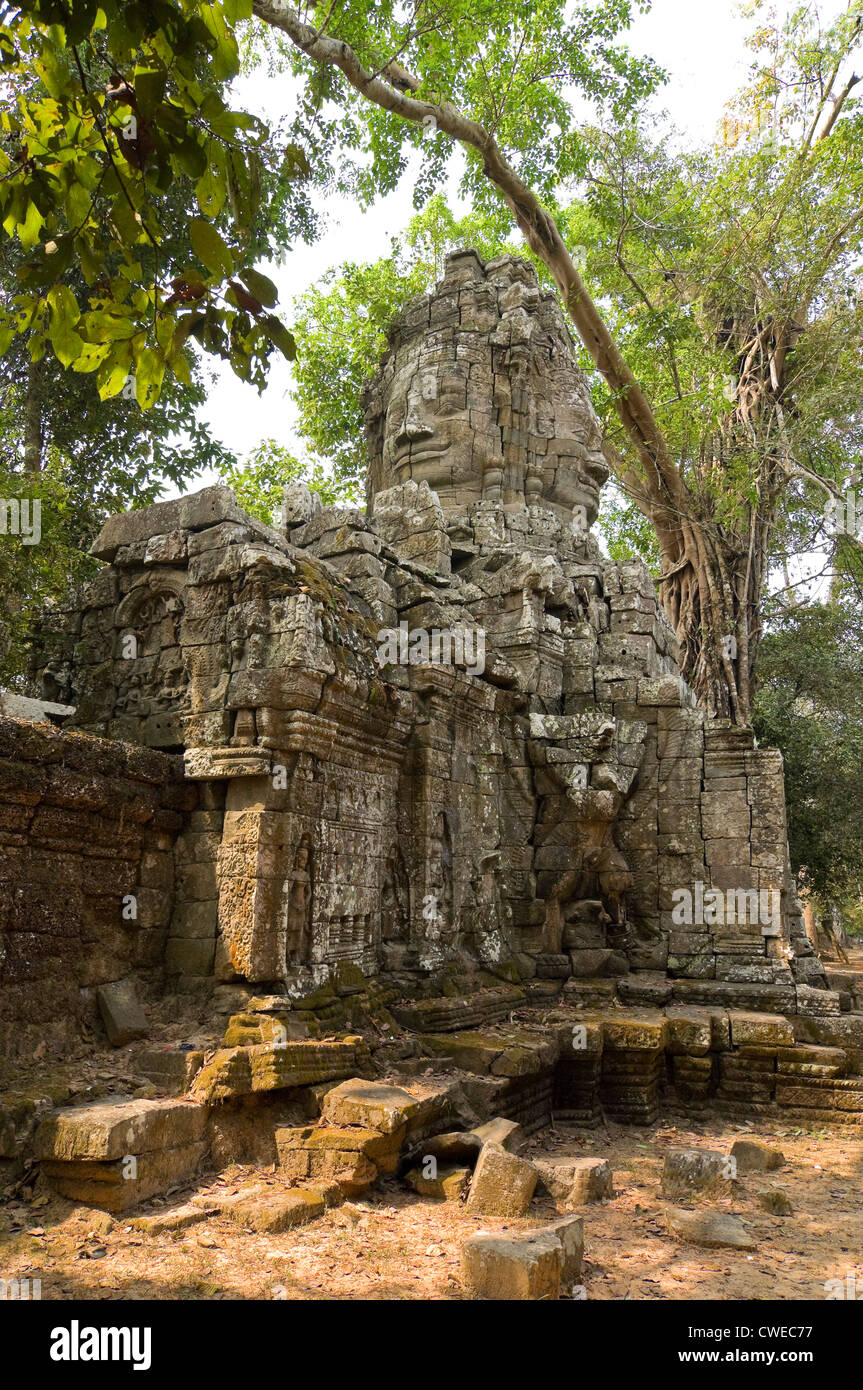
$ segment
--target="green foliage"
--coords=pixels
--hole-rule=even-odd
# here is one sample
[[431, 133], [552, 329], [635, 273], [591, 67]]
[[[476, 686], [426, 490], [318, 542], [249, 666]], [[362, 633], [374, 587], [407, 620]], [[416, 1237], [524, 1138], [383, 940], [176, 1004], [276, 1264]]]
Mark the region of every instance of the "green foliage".
[[27, 643], [34, 619], [49, 605], [61, 605], [77, 586], [93, 576], [98, 566], [85, 552], [69, 541], [77, 526], [74, 503], [63, 481], [56, 457], [50, 457], [42, 472], [22, 483], [21, 474], [11, 473], [0, 461], [0, 504], [16, 503], [20, 512], [25, 503], [31, 525], [36, 518], [35, 503], [40, 507], [37, 544], [27, 544], [22, 534], [0, 534], [0, 594], [3, 598], [0, 613], [0, 667], [6, 684], [19, 685], [27, 667]]
[[[7, 287], [0, 300], [0, 355], [21, 334], [35, 362], [50, 350], [63, 367], [94, 376], [100, 399], [114, 398], [132, 383], [141, 409], [150, 409], [168, 375], [188, 384], [191, 374], [190, 340], [226, 360], [240, 377], [262, 388], [272, 351], [294, 356], [293, 336], [273, 312], [274, 288], [250, 263], [259, 244], [267, 130], [258, 120], [226, 104], [227, 85], [240, 68], [235, 26], [252, 15], [251, 0], [230, 0], [204, 5], [192, 1], [78, 0], [69, 9], [59, 0], [0, 2], [0, 79], [7, 99], [0, 113], [0, 225], [20, 248], [16, 287]], [[191, 211], [188, 235], [178, 243], [168, 213], [177, 185]], [[295, 149], [292, 170], [298, 179], [309, 172], [303, 153]], [[277, 175], [268, 177], [274, 194], [284, 176], [284, 160]]]
[[284, 486], [291, 482], [303, 482], [320, 495], [323, 505], [352, 505], [358, 501], [358, 490], [350, 483], [334, 479], [320, 463], [301, 462], [270, 438], [261, 442], [249, 455], [244, 465], [227, 461], [220, 470], [223, 481], [234, 490], [243, 509], [267, 525], [273, 525], [279, 514]]
[[763, 640], [753, 724], [761, 744], [780, 748], [784, 757], [792, 865], [803, 886], [823, 902], [840, 901], [852, 894], [860, 895], [863, 834], [863, 610], [841, 602], [796, 609], [776, 616], [773, 629]]
[[[651, 59], [633, 56], [618, 40], [636, 12], [649, 8], [648, 0], [596, 0], [568, 5], [556, 0], [441, 0], [433, 6], [395, 6], [391, 0], [357, 0], [349, 6], [320, 5], [304, 13], [328, 36], [351, 45], [368, 73], [382, 73], [392, 59], [411, 75], [412, 92], [421, 100], [452, 103], [467, 117], [485, 126], [520, 176], [542, 196], [553, 202], [563, 182], [584, 171], [584, 151], [574, 95], [587, 99], [616, 119], [658, 87], [663, 75]], [[292, 133], [305, 150], [319, 186], [368, 203], [400, 184], [413, 154], [419, 155], [413, 195], [418, 208], [445, 182], [452, 143], [429, 122], [424, 126], [393, 119], [388, 112], [365, 101], [335, 68], [310, 60], [279, 33], [257, 35], [248, 53], [256, 59], [266, 52], [274, 70], [289, 70], [304, 83]], [[460, 186], [476, 211], [499, 210], [499, 198], [484, 175], [479, 154], [469, 152]]]
[[645, 561], [655, 578], [659, 576], [661, 569], [658, 545], [656, 535], [646, 518], [613, 484], [608, 484], [603, 491], [600, 502], [600, 511], [597, 524], [610, 558], [618, 563], [638, 557]]
[[[18, 476], [21, 487], [50, 460], [72, 502], [75, 528], [68, 537], [86, 548], [107, 514], [154, 501], [167, 483], [182, 488], [197, 471], [222, 466], [227, 454], [195, 416], [206, 397], [206, 377], [196, 365], [186, 386], [173, 379], [164, 385], [160, 397], [145, 414], [130, 391], [103, 401], [87, 376], [65, 371], [51, 355], [33, 365], [22, 341], [18, 340], [0, 361], [0, 467]], [[27, 457], [31, 412], [35, 412], [39, 457], [30, 464]]]
[[[823, 531], [826, 484], [842, 487], [863, 446], [863, 354], [863, 287], [857, 270], [863, 256], [863, 113], [854, 89], [834, 105], [829, 94], [839, 95], [838, 70], [859, 48], [860, 21], [851, 14], [820, 28], [810, 6], [802, 6], [779, 28], [760, 2], [751, 7], [758, 22], [751, 43], [756, 58], [750, 79], [725, 117], [714, 146], [696, 150], [676, 133], [642, 119], [584, 133], [590, 153], [585, 196], [570, 204], [558, 217], [569, 245], [580, 247], [587, 284], [601, 299], [604, 320], [646, 393], [700, 518], [747, 547], [752, 511], [767, 519], [774, 564], [814, 549], [836, 550]], [[594, 373], [594, 400], [617, 450], [636, 473], [641, 463], [617, 420], [612, 392]], [[635, 525], [633, 505], [626, 526]]]

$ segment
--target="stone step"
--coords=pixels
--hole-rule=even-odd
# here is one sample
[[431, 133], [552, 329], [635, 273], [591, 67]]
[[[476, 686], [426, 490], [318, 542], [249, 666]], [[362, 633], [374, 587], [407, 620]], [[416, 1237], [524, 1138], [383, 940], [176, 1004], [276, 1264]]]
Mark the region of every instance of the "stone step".
[[41, 1162], [41, 1171], [52, 1187], [63, 1196], [113, 1212], [124, 1211], [194, 1175], [207, 1149], [204, 1140], [207, 1110], [189, 1101], [165, 1100], [134, 1100], [122, 1098], [62, 1110], [44, 1119], [36, 1134], [36, 1150]]
[[358, 1073], [368, 1061], [368, 1052], [361, 1037], [353, 1036], [336, 1041], [304, 1041], [288, 1042], [281, 1046], [266, 1044], [218, 1050], [202, 1067], [191, 1084], [190, 1095], [204, 1104], [211, 1104], [245, 1094], [306, 1086], [329, 1080], [338, 1080]]
[[505, 1020], [514, 1010], [525, 1004], [525, 991], [517, 987], [502, 987], [498, 989], [482, 990], [464, 997], [442, 997], [391, 1005], [391, 1012], [401, 1026], [415, 1032], [445, 1033], [462, 1031]]

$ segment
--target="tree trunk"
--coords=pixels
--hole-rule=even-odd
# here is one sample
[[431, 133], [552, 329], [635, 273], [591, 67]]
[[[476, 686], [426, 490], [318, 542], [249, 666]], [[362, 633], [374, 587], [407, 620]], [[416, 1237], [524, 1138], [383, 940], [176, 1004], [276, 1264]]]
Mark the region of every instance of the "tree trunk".
[[24, 412], [24, 468], [27, 476], [31, 477], [41, 471], [44, 440], [42, 420], [42, 363], [30, 361], [28, 365]]
[[687, 541], [684, 561], [662, 566], [668, 577], [659, 584], [663, 605], [679, 642], [682, 673], [711, 717], [746, 726], [751, 718], [754, 669], [760, 635], [760, 604], [763, 580], [763, 553], [751, 556], [699, 524], [691, 522], [686, 525]]

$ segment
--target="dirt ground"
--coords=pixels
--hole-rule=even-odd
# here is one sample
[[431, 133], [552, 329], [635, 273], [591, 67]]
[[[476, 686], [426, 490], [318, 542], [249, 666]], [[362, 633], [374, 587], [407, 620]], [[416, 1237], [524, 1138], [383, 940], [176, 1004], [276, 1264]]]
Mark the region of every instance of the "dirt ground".
[[[563, 1125], [533, 1138], [526, 1156], [600, 1155], [610, 1161], [615, 1173], [615, 1198], [579, 1209], [585, 1218], [585, 1269], [581, 1296], [591, 1300], [825, 1300], [825, 1281], [853, 1275], [863, 1291], [863, 1140], [846, 1138], [841, 1132], [805, 1131], [785, 1125], [732, 1124], [714, 1119], [702, 1123], [586, 1131]], [[251, 1233], [222, 1216], [170, 1235], [143, 1235], [124, 1221], [41, 1193], [5, 1195], [0, 1208], [0, 1278], [41, 1279], [41, 1299], [362, 1299], [461, 1300], [460, 1251], [462, 1240], [477, 1228], [514, 1230], [537, 1225], [557, 1215], [552, 1202], [535, 1199], [529, 1218], [519, 1222], [469, 1217], [461, 1205], [417, 1197], [394, 1178], [300, 1229], [277, 1235]], [[733, 1198], [708, 1204], [739, 1215], [758, 1245], [754, 1252], [703, 1249], [676, 1241], [666, 1231], [660, 1187], [663, 1156], [668, 1148], [717, 1148], [725, 1151], [743, 1134], [780, 1147], [788, 1160], [780, 1171], [741, 1178]], [[194, 1192], [233, 1191], [262, 1181], [279, 1183], [273, 1172], [241, 1167], [147, 1205], [150, 1213], [182, 1203]], [[775, 1218], [760, 1207], [756, 1193], [779, 1187], [793, 1203], [793, 1215]]]

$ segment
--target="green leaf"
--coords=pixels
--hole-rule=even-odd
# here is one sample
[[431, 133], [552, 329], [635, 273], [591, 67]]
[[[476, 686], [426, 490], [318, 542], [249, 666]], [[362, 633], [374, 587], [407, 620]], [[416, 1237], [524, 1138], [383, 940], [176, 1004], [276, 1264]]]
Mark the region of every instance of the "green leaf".
[[273, 315], [268, 315], [261, 322], [261, 326], [266, 335], [273, 344], [280, 349], [287, 360], [292, 361], [296, 358], [296, 344], [293, 336], [280, 319]]
[[144, 235], [142, 226], [129, 202], [128, 198], [122, 193], [117, 193], [112, 205], [112, 219], [124, 245], [130, 247], [136, 244]]
[[133, 82], [139, 110], [146, 119], [150, 119], [155, 113], [164, 96], [167, 76], [164, 70], [155, 68], [140, 68], [135, 71]]
[[68, 367], [82, 352], [84, 343], [76, 329], [80, 319], [80, 310], [74, 295], [67, 286], [59, 285], [53, 287], [48, 293], [48, 302], [50, 315], [49, 336], [55, 355], [64, 367]]
[[304, 179], [311, 176], [311, 168], [305, 151], [298, 144], [292, 143], [285, 147], [283, 162], [283, 170], [288, 179]]
[[64, 17], [67, 40], [72, 45], [78, 45], [84, 41], [93, 25], [99, 9], [98, 0], [75, 0], [75, 4], [71, 7], [68, 17], [60, 6], [51, 6], [55, 10], [59, 10]]
[[207, 160], [206, 153], [194, 135], [190, 133], [174, 145], [171, 152], [182, 170], [191, 179], [198, 180], [203, 176], [207, 168]]
[[229, 275], [233, 268], [232, 254], [218, 231], [211, 223], [201, 218], [196, 218], [191, 221], [189, 232], [191, 245], [195, 254], [213, 275], [223, 278]]
[[129, 377], [131, 354], [128, 344], [115, 344], [111, 348], [108, 356], [100, 368], [96, 379], [99, 396], [103, 402], [120, 394], [126, 384]]
[[278, 302], [278, 290], [276, 285], [265, 275], [253, 268], [246, 268], [240, 271], [240, 275], [245, 285], [259, 302], [270, 309]]
[[213, 59], [213, 73], [220, 80], [230, 79], [235, 76], [239, 69], [239, 57], [235, 37], [226, 24], [221, 5], [202, 4], [198, 6], [200, 15], [207, 28], [216, 40], [216, 47]]
[[61, 99], [68, 94], [71, 83], [71, 78], [69, 70], [51, 45], [46, 42], [42, 50], [40, 58], [34, 65], [36, 71], [50, 95], [56, 99]]
[[149, 410], [158, 398], [165, 370], [165, 358], [160, 349], [145, 347], [138, 356], [135, 363], [136, 398], [142, 410]]
[[153, 120], [158, 128], [168, 134], [181, 139], [186, 133], [188, 122], [180, 108], [172, 103], [162, 102], [154, 111]]
[[192, 380], [190, 365], [186, 354], [181, 352], [173, 356], [171, 362], [171, 366], [173, 374], [180, 382], [187, 386], [191, 384]]
[[253, 0], [223, 0], [223, 8], [225, 16], [229, 23], [234, 24], [251, 18], [253, 13]]
[[139, 326], [136, 321], [127, 315], [116, 315], [104, 310], [97, 310], [84, 315], [83, 326], [91, 337], [97, 341], [105, 339], [116, 341], [133, 337], [139, 330]]
[[221, 211], [227, 196], [227, 187], [224, 154], [220, 145], [216, 141], [211, 141], [207, 153], [207, 169], [196, 185], [196, 196], [199, 208], [206, 217], [215, 219]]
[[35, 244], [39, 237], [39, 233], [44, 221], [43, 215], [35, 203], [31, 200], [27, 205], [24, 219], [17, 224], [18, 235], [24, 250], [30, 250]]
[[88, 373], [96, 370], [103, 362], [111, 351], [111, 343], [84, 343], [82, 353], [71, 364], [72, 370], [81, 373]]

